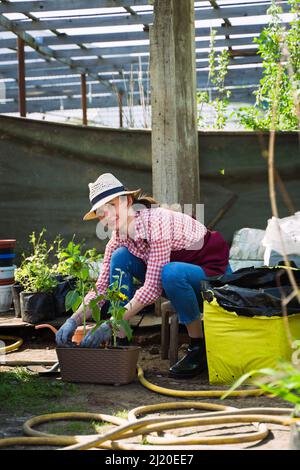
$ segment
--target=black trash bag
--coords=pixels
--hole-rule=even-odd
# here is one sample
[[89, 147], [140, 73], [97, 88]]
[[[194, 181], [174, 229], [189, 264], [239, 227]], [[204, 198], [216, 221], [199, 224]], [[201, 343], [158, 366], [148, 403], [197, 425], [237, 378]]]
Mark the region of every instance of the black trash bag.
[[36, 324], [46, 321], [55, 319], [55, 306], [54, 297], [52, 293], [43, 293], [45, 292], [31, 293], [21, 292], [20, 297], [21, 312], [22, 320], [27, 323]]
[[72, 311], [66, 311], [65, 303], [65, 299], [68, 292], [75, 289], [76, 285], [76, 278], [69, 276], [57, 275], [56, 278], [59, 284], [55, 288], [53, 292], [55, 307], [56, 315], [57, 317], [72, 313]]
[[[290, 281], [288, 275], [287, 269], [283, 267], [245, 267], [247, 268], [242, 268], [230, 274], [226, 274], [208, 282], [215, 287], [221, 286], [226, 284], [249, 288], [264, 288], [284, 286], [290, 286]], [[294, 276], [298, 285], [300, 285], [300, 269], [293, 269]]]
[[12, 287], [12, 295], [15, 313], [15, 317], [21, 318], [21, 313], [20, 298], [20, 294], [24, 289], [23, 285], [18, 282], [15, 282]]
[[[219, 305], [228, 311], [233, 311], [242, 316], [280, 316], [283, 314], [281, 300], [293, 292], [293, 288], [287, 275], [287, 270], [283, 268], [242, 268], [241, 269], [229, 275], [220, 277], [218, 280], [205, 281], [201, 283], [201, 289], [203, 294], [203, 298], [209, 302], [215, 297]], [[300, 304], [295, 296], [287, 305], [287, 314], [294, 314], [300, 312]], [[298, 270], [293, 270], [297, 284], [300, 285], [300, 269]]]

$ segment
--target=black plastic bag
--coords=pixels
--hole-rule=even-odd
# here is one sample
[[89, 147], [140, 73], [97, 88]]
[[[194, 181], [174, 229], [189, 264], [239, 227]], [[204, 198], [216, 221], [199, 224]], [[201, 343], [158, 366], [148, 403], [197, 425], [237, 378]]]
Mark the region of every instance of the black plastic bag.
[[76, 278], [71, 276], [67, 276], [57, 275], [56, 278], [58, 280], [58, 284], [55, 288], [53, 292], [55, 307], [56, 315], [57, 317], [65, 315], [71, 313], [66, 311], [65, 303], [65, 299], [68, 292], [75, 289], [76, 285]]
[[[208, 282], [215, 287], [222, 286], [226, 284], [249, 288], [266, 288], [284, 286], [290, 286], [290, 281], [288, 275], [287, 269], [283, 267], [245, 267], [247, 268], [242, 268], [230, 274], [221, 276], [211, 281]], [[300, 269], [293, 269], [294, 276], [298, 285], [300, 285]]]
[[[280, 316], [283, 314], [282, 303], [282, 299], [292, 293], [293, 288], [288, 277], [286, 269], [278, 267], [271, 267], [255, 268], [251, 267], [238, 270], [230, 275], [222, 276], [217, 279], [201, 282], [201, 289], [203, 293], [203, 298], [209, 302], [215, 297], [220, 306], [229, 311], [235, 311], [238, 315], [249, 316]], [[295, 296], [287, 305], [287, 313], [290, 314], [300, 313], [300, 304]], [[292, 270], [299, 287], [300, 284], [300, 269]]]
[[12, 294], [14, 307], [15, 313], [15, 317], [21, 318], [21, 313], [20, 298], [20, 294], [24, 289], [23, 284], [22, 286], [19, 282], [15, 282], [12, 287]]
[[45, 292], [31, 293], [21, 292], [20, 297], [21, 312], [22, 320], [27, 323], [36, 324], [46, 321], [55, 319], [55, 306], [54, 297], [52, 293], [43, 293]]

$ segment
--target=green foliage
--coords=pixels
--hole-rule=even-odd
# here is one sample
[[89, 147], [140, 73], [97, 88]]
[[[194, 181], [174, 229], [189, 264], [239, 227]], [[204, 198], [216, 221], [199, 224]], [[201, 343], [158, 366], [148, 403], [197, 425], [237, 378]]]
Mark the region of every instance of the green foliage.
[[[262, 59], [263, 75], [258, 88], [254, 93], [256, 100], [254, 106], [244, 106], [231, 113], [230, 117], [236, 117], [239, 124], [248, 129], [255, 130], [269, 130], [294, 131], [299, 130], [299, 116], [297, 116], [297, 108], [299, 114], [300, 82], [300, 0], [289, 0], [290, 11], [294, 16], [287, 30], [282, 23], [280, 16], [282, 9], [279, 2], [274, 1], [268, 11], [271, 18], [269, 23], [262, 31], [259, 37], [254, 38], [253, 42], [258, 44], [258, 53]], [[215, 119], [212, 128], [223, 129], [226, 125], [228, 118], [228, 108], [231, 93], [225, 86], [225, 80], [228, 70], [230, 54], [227, 50], [217, 53], [215, 49], [215, 41], [216, 31], [211, 29], [210, 50], [208, 55], [209, 69], [207, 88], [213, 89], [217, 96], [213, 101], [207, 91], [197, 93], [198, 115], [198, 126], [205, 129], [209, 127], [203, 114], [204, 105], [208, 104], [215, 112]]]
[[[77, 279], [77, 287], [76, 292], [80, 291], [81, 299], [76, 294], [71, 292], [68, 298], [68, 306], [71, 301], [74, 308], [79, 306], [83, 297], [93, 286], [93, 282], [90, 278], [90, 270], [93, 262], [98, 262], [103, 258], [103, 254], [98, 254], [95, 248], [84, 250], [84, 242], [79, 243], [75, 243], [74, 238], [64, 247], [63, 241], [59, 235], [55, 238], [53, 242], [48, 244], [44, 237], [46, 230], [44, 227], [38, 236], [34, 231], [29, 237], [29, 243], [31, 246], [31, 253], [28, 257], [23, 253], [21, 265], [15, 270], [15, 279], [23, 285], [25, 292], [49, 292], [57, 286], [58, 282], [56, 278], [56, 275], [71, 276]], [[57, 264], [52, 264], [54, 259]]]
[[203, 105], [209, 103], [209, 96], [208, 92], [197, 92], [197, 107], [199, 111], [198, 112], [197, 123], [198, 121], [198, 126], [204, 128], [206, 125], [204, 117], [202, 112], [203, 110]]
[[72, 309], [75, 313], [82, 303], [83, 305], [84, 312], [83, 321], [84, 329], [85, 331], [86, 319], [86, 304], [83, 302], [86, 295], [90, 290], [94, 288], [94, 282], [89, 275], [91, 256], [95, 258], [96, 255], [94, 250], [87, 250], [86, 252], [82, 252], [82, 245], [79, 243], [76, 244], [73, 240], [68, 243], [67, 248], [60, 249], [57, 256], [58, 258], [58, 271], [62, 273], [67, 273], [72, 276], [77, 280], [75, 289], [67, 293], [65, 300], [66, 311]]
[[215, 45], [215, 41], [216, 31], [212, 29], [210, 38], [209, 65], [208, 83], [207, 86], [213, 86], [218, 96], [213, 100], [210, 100], [208, 92], [197, 92], [197, 102], [199, 110], [198, 117], [198, 123], [199, 127], [207, 127], [202, 113], [204, 104], [209, 104], [215, 112], [215, 119], [213, 125], [214, 128], [219, 129], [223, 129], [225, 126], [228, 118], [227, 115], [227, 110], [229, 103], [230, 91], [225, 88], [225, 80], [228, 70], [230, 56], [228, 51], [224, 49], [218, 54], [216, 53], [214, 45]]
[[75, 243], [74, 238], [65, 246], [63, 246], [63, 240], [58, 236], [55, 241], [56, 249], [55, 255], [57, 259], [57, 264], [53, 266], [53, 272], [63, 275], [69, 275], [76, 278], [89, 277], [89, 272], [91, 265], [91, 263], [100, 261], [103, 257], [103, 254], [98, 254], [95, 248], [84, 250], [84, 241], [82, 242]]
[[34, 231], [29, 237], [29, 241], [32, 246], [32, 254], [26, 257], [23, 253], [23, 259], [20, 266], [15, 271], [15, 280], [21, 283], [24, 287], [24, 292], [48, 292], [55, 288], [58, 282], [54, 277], [49, 262], [49, 255], [54, 249], [54, 244], [51, 244], [49, 248], [45, 239], [43, 238], [46, 231], [44, 228], [37, 237]]
[[[128, 286], [122, 284], [122, 278], [124, 273], [119, 269], [115, 269], [119, 271], [119, 275], [114, 276], [115, 280], [107, 289], [105, 294], [98, 295], [90, 301], [89, 306], [91, 308], [93, 319], [97, 322], [94, 331], [104, 322], [110, 325], [112, 329], [113, 345], [116, 346], [118, 333], [122, 330], [130, 341], [132, 337], [132, 330], [128, 321], [123, 318], [126, 311], [125, 307], [121, 306], [121, 301], [127, 300], [128, 298], [122, 291], [128, 289]], [[110, 310], [111, 318], [105, 321], [101, 320], [101, 310], [98, 303], [103, 299], [110, 302]]]
[[[69, 244], [68, 248], [70, 255], [70, 260], [73, 267], [70, 269], [70, 273], [77, 276], [77, 288], [69, 292], [66, 297], [66, 310], [72, 309], [74, 313], [83, 303], [83, 324], [85, 329], [86, 321], [86, 311], [88, 307], [91, 311], [92, 317], [96, 324], [92, 331], [96, 331], [103, 322], [109, 324], [112, 329], [113, 343], [115, 347], [119, 330], [123, 329], [128, 339], [132, 339], [132, 331], [128, 321], [124, 320], [123, 317], [126, 310], [120, 303], [128, 298], [122, 291], [129, 288], [122, 283], [122, 279], [123, 273], [119, 270], [120, 274], [114, 277], [117, 279], [110, 285], [104, 294], [98, 294], [94, 281], [89, 279], [89, 258], [80, 254], [78, 247]], [[110, 310], [111, 318], [108, 320], [101, 320], [101, 309], [98, 305], [102, 300], [110, 302]], [[84, 302], [85, 295], [91, 290], [95, 290], [95, 297], [89, 301], [88, 306]]]
[[272, 130], [291, 131], [299, 129], [297, 114], [297, 103], [299, 106], [300, 86], [300, 0], [289, 0], [291, 11], [295, 16], [287, 30], [283, 26], [279, 15], [283, 12], [279, 4], [274, 1], [268, 12], [271, 16], [270, 24], [264, 28], [259, 37], [254, 39], [258, 46], [258, 52], [263, 60], [263, 75], [258, 89], [255, 93], [256, 101], [254, 106], [243, 107], [236, 113], [241, 124], [245, 127], [254, 130]]

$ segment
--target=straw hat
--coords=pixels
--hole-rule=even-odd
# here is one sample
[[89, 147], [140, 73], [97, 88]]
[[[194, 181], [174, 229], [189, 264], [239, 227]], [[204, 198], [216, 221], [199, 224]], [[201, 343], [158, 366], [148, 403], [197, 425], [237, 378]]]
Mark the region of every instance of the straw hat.
[[89, 220], [97, 218], [96, 214], [96, 210], [111, 200], [118, 196], [138, 193], [140, 189], [129, 191], [122, 184], [115, 176], [110, 173], [106, 173], [101, 175], [100, 175], [94, 183], [89, 183], [89, 197], [92, 207], [89, 212], [84, 215], [83, 220]]

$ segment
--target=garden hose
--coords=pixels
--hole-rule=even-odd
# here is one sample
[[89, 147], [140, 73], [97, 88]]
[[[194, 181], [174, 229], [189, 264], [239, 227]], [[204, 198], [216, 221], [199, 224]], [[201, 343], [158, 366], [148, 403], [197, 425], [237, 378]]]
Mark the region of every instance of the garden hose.
[[[266, 423], [270, 423], [288, 426], [297, 420], [290, 417], [292, 409], [284, 408], [253, 408], [239, 409], [222, 405], [213, 404], [191, 401], [184, 402], [177, 402], [161, 403], [154, 405], [141, 406], [130, 411], [127, 420], [110, 415], [94, 413], [58, 413], [42, 415], [29, 419], [23, 426], [24, 433], [31, 437], [4, 438], [0, 440], [0, 448], [14, 446], [35, 445], [64, 446], [62, 450], [84, 450], [97, 448], [104, 449], [124, 450], [199, 449], [220, 449], [229, 444], [244, 443], [263, 440], [269, 433]], [[103, 421], [117, 426], [117, 428], [102, 435], [91, 435], [59, 436], [35, 430], [33, 426], [59, 420], [66, 420]], [[233, 423], [247, 423], [255, 426], [255, 431], [246, 433], [227, 436], [198, 436], [191, 435], [178, 437], [164, 433], [168, 430], [201, 426], [230, 424]], [[204, 413], [154, 417], [138, 419], [140, 415], [172, 409], [199, 409], [207, 411]], [[126, 439], [139, 438], [138, 442], [120, 442]], [[147, 435], [147, 445], [143, 442]]]
[[0, 335], [0, 341], [8, 340], [10, 341], [14, 341], [14, 343], [8, 346], [1, 347], [0, 350], [0, 354], [5, 354], [9, 352], [17, 350], [23, 343], [23, 339], [13, 336]]
[[[129, 411], [127, 420], [106, 414], [90, 413], [60, 413], [48, 414], [34, 417], [25, 422], [23, 429], [27, 437], [20, 437], [0, 439], [0, 448], [14, 446], [34, 445], [59, 446], [66, 450], [109, 449], [120, 450], [203, 449], [220, 449], [232, 444], [259, 441], [265, 438], [269, 432], [266, 423], [288, 426], [292, 423], [299, 420], [290, 417], [293, 410], [286, 408], [253, 408], [239, 409], [222, 405], [192, 401], [161, 403], [154, 405], [148, 405], [135, 408]], [[112, 424], [118, 427], [102, 435], [77, 435], [71, 436], [50, 434], [34, 430], [33, 426], [60, 420], [67, 420], [102, 421]], [[198, 426], [219, 425], [233, 423], [246, 423], [254, 426], [256, 431], [228, 436], [199, 436], [191, 433], [187, 436], [177, 436], [165, 432], [172, 429], [191, 428]], [[138, 379], [143, 386], [152, 391], [169, 396], [180, 397], [206, 397], [219, 398], [224, 394], [224, 390], [198, 391], [186, 391], [164, 388], [151, 383], [145, 379], [142, 368], [138, 365]], [[138, 416], [170, 409], [176, 410], [185, 409], [192, 409], [211, 410], [205, 413], [179, 414], [172, 416], [163, 416], [138, 419]], [[261, 389], [250, 389], [231, 392], [231, 396], [241, 397], [250, 396], [258, 396], [264, 393]], [[0, 349], [6, 352], [18, 349], [23, 344], [21, 339], [9, 336], [2, 336], [3, 339], [16, 340], [14, 344]], [[122, 442], [124, 439], [139, 438], [137, 442]], [[145, 445], [145, 435], [147, 440]]]
[[[138, 365], [138, 378], [141, 384], [145, 387], [152, 391], [165, 395], [176, 397], [198, 397], [219, 398], [224, 394], [224, 390], [200, 390], [189, 391], [170, 389], [162, 387], [156, 385], [151, 383], [145, 379], [143, 369]], [[260, 389], [244, 389], [246, 390], [234, 391], [230, 392], [230, 396], [234, 397], [238, 397], [257, 396], [262, 395], [266, 392]]]

